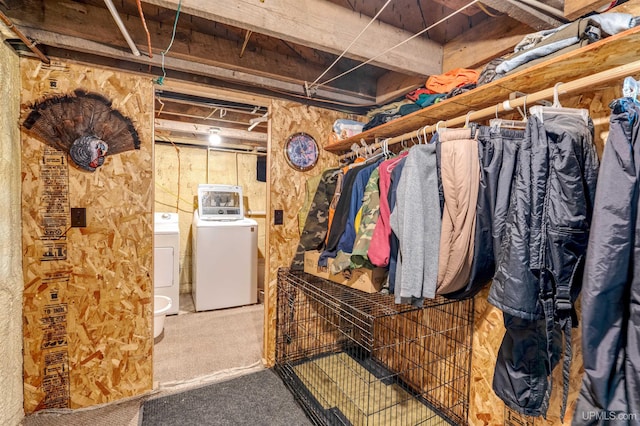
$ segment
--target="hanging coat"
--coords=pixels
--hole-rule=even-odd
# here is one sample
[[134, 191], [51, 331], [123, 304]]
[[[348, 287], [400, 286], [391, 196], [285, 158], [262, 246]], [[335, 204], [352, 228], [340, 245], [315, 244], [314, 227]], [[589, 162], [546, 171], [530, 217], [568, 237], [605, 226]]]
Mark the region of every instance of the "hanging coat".
[[577, 406], [573, 419], [573, 425], [640, 425], [640, 269], [640, 219], [638, 215], [640, 182], [640, 148], [637, 144], [640, 130], [640, 106], [627, 97], [613, 102], [609, 136], [605, 146], [598, 180], [593, 219], [586, 261], [582, 299], [582, 342], [585, 373]]
[[509, 205], [511, 189], [519, 147], [524, 137], [524, 130], [502, 128], [496, 127], [480, 126], [477, 131], [478, 137], [478, 152], [480, 167], [480, 179], [476, 215], [476, 227], [475, 232], [473, 258], [469, 280], [465, 287], [456, 292], [445, 294], [445, 298], [464, 299], [472, 297], [492, 280], [495, 270], [495, 259], [499, 257], [501, 244], [504, 234], [505, 222]]
[[323, 172], [311, 204], [294, 258], [290, 266], [290, 270], [304, 270], [304, 252], [311, 250], [319, 250], [324, 246], [325, 238], [327, 234], [328, 210], [330, 202], [336, 187], [337, 177], [336, 169], [328, 169]]
[[551, 389], [550, 375], [559, 350], [558, 333], [564, 334], [563, 393], [561, 419], [565, 413], [571, 355], [571, 329], [575, 322], [573, 305], [582, 286], [581, 272], [588, 239], [599, 162], [593, 141], [593, 124], [578, 115], [558, 113], [544, 116], [544, 121], [536, 116], [530, 116], [520, 152], [502, 253], [490, 292], [489, 302], [503, 310], [507, 332], [501, 346], [493, 382], [494, 391], [510, 408], [527, 415], [546, 415]]
[[390, 223], [393, 231], [398, 237], [400, 243], [394, 290], [396, 303], [411, 303], [417, 306], [422, 306], [424, 298], [434, 298], [437, 287], [439, 242], [441, 224], [437, 185], [435, 144], [413, 146], [406, 158], [396, 193], [397, 203], [390, 217]]
[[443, 294], [454, 292], [464, 287], [467, 283], [470, 276], [474, 250], [474, 242], [476, 222], [476, 210], [480, 177], [477, 140], [473, 139], [471, 129], [449, 129], [439, 132], [439, 138], [441, 157], [441, 177], [445, 203], [442, 212], [442, 220], [440, 237], [437, 294]]

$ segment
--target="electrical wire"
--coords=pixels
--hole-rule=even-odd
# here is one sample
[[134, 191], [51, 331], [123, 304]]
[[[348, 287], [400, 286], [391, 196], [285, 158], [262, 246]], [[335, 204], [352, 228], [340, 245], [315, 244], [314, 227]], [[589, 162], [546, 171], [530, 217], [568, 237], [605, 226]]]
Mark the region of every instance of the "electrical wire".
[[169, 44], [165, 51], [161, 52], [162, 62], [162, 69], [163, 75], [156, 79], [155, 83], [162, 85], [166, 77], [165, 62], [165, 56], [170, 50], [175, 39], [176, 32], [178, 20], [180, 15], [181, 7], [182, 0], [179, 0], [177, 8], [172, 32], [172, 36]]
[[180, 194], [181, 180], [181, 162], [180, 149], [172, 140], [167, 137], [160, 136], [160, 138], [170, 143], [175, 148], [177, 156], [177, 169], [178, 167], [177, 173], [178, 177], [177, 186], [177, 194], [172, 193], [170, 190], [164, 187], [156, 182], [156, 186], [160, 187], [163, 191], [167, 193], [176, 197], [176, 213], [180, 211], [180, 201], [183, 201], [189, 204], [190, 202], [181, 198]]
[[[156, 188], [160, 189], [164, 192], [170, 195], [177, 197], [177, 194], [168, 188], [157, 182], [155, 182], [155, 184]], [[192, 201], [186, 200], [183, 198], [179, 198], [179, 201], [181, 201], [190, 205], [192, 204]], [[177, 209], [180, 211], [191, 213], [192, 211], [193, 210]], [[169, 204], [165, 203], [159, 203], [165, 205], [169, 206]], [[175, 206], [170, 206], [173, 207]]]
[[151, 40], [150, 33], [147, 26], [145, 17], [142, 8], [141, 0], [136, 0], [139, 13], [145, 32], [146, 32], [147, 40], [149, 54], [149, 58], [152, 58], [153, 56], [151, 44]]
[[319, 87], [325, 85], [350, 73], [369, 63], [393, 50], [430, 30], [466, 9], [480, 1], [481, 0], [472, 0], [470, 3], [460, 8], [426, 28], [403, 41], [389, 48], [377, 55], [330, 79], [316, 85], [315, 87]]
[[373, 24], [378, 17], [384, 10], [392, 0], [387, 0], [387, 1], [371, 20], [344, 50], [324, 72], [314, 80], [309, 87], [313, 88], [316, 84], [330, 69], [334, 67], [339, 60], [346, 54], [353, 45], [362, 35], [369, 27], [372, 23]]

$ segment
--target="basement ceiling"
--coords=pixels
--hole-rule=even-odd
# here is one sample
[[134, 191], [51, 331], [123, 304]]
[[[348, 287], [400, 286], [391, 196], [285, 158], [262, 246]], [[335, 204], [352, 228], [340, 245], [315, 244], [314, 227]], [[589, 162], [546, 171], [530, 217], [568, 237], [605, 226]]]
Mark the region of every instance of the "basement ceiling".
[[[156, 76], [162, 94], [162, 83], [171, 79], [222, 87], [263, 95], [297, 100], [303, 103], [361, 114], [372, 107], [386, 103], [423, 84], [429, 75], [438, 74], [455, 67], [478, 68], [490, 60], [511, 50], [524, 34], [556, 27], [569, 20], [563, 16], [567, 8], [569, 17], [612, 3], [604, 0], [380, 0], [150, 0], [138, 2], [131, 0], [0, 0], [0, 10], [49, 57], [82, 61]], [[157, 109], [165, 102], [162, 119], [178, 121], [191, 120], [203, 126], [237, 128], [246, 132], [253, 115], [238, 116], [229, 108], [226, 125], [213, 105], [217, 100], [159, 98]], [[108, 8], [110, 2], [131, 40], [129, 45]], [[266, 126], [261, 121], [251, 132], [266, 134]], [[21, 51], [29, 53], [23, 45]]]
[[229, 149], [262, 153], [266, 152], [268, 108], [242, 103], [210, 98], [163, 90], [157, 90], [155, 101], [155, 133], [156, 141], [181, 144], [207, 146], [211, 145], [209, 137], [212, 133], [220, 136], [221, 141], [216, 144], [215, 149]]

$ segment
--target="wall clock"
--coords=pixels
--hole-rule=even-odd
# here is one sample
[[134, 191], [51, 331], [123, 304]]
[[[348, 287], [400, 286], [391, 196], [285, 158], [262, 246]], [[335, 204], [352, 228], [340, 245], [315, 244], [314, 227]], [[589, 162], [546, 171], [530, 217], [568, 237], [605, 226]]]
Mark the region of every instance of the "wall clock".
[[301, 132], [290, 135], [284, 147], [285, 158], [290, 166], [296, 170], [301, 171], [307, 171], [314, 167], [317, 162], [319, 155], [319, 148], [314, 138], [308, 134], [303, 132]]

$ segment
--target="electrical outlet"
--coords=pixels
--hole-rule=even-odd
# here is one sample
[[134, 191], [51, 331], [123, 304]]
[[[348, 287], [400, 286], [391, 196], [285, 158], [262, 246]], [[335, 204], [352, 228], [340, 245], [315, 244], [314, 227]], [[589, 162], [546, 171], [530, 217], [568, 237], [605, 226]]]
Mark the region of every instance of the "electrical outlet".
[[71, 227], [86, 227], [86, 208], [71, 208]]
[[274, 213], [274, 225], [282, 225], [283, 223], [283, 210], [275, 210]]

